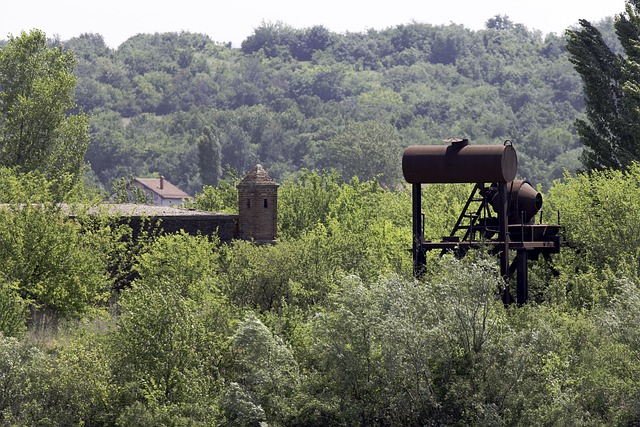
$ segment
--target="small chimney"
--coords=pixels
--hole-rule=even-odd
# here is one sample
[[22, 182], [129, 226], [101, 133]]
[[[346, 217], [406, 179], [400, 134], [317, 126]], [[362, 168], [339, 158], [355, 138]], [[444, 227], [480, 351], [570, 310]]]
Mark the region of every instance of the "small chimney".
[[160, 184], [159, 188], [162, 190], [164, 186], [164, 176], [161, 175], [160, 178]]

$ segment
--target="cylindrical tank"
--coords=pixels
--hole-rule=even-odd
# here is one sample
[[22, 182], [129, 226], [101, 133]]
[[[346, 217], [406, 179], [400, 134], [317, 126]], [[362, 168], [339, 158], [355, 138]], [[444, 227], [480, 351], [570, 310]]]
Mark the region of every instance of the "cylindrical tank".
[[517, 170], [517, 158], [515, 150], [510, 144], [504, 145], [483, 145], [469, 146], [467, 139], [457, 140], [449, 145], [427, 146], [410, 146], [404, 150], [402, 162], [403, 174], [408, 183], [506, 183], [514, 180]]
[[[531, 222], [537, 213], [541, 209], [543, 202], [541, 194], [535, 190], [527, 180], [515, 180], [506, 184], [507, 196], [509, 201], [508, 212], [508, 224], [527, 224]], [[491, 199], [491, 204], [495, 211], [498, 212], [498, 194]]]

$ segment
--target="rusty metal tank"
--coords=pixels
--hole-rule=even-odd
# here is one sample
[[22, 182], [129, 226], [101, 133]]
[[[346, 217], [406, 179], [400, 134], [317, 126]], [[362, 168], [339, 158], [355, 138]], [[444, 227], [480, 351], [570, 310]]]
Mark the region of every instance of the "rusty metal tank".
[[450, 140], [450, 145], [422, 146], [410, 146], [403, 152], [402, 167], [404, 176], [407, 182], [415, 184], [422, 183], [507, 183], [514, 180], [517, 170], [517, 158], [515, 150], [511, 144], [497, 145], [469, 145], [467, 139]]
[[[532, 187], [528, 180], [514, 180], [506, 185], [507, 193], [507, 197], [509, 201], [508, 210], [508, 224], [527, 224], [531, 222], [535, 216], [540, 210], [543, 204], [542, 195]], [[497, 194], [490, 203], [497, 213], [498, 199]]]

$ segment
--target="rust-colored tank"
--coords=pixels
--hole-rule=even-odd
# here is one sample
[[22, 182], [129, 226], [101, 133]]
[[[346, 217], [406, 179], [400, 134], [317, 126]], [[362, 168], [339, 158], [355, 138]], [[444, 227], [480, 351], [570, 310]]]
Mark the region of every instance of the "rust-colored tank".
[[[531, 222], [537, 213], [541, 209], [543, 202], [541, 194], [533, 188], [528, 180], [514, 180], [506, 185], [509, 203], [508, 210], [508, 224], [527, 224]], [[497, 194], [490, 203], [496, 212], [499, 204]]]
[[515, 150], [510, 144], [500, 145], [482, 145], [470, 146], [467, 139], [453, 140], [450, 145], [424, 146], [410, 146], [404, 150], [402, 162], [403, 173], [407, 182], [415, 184], [422, 183], [507, 183], [514, 180], [517, 170], [517, 158]]

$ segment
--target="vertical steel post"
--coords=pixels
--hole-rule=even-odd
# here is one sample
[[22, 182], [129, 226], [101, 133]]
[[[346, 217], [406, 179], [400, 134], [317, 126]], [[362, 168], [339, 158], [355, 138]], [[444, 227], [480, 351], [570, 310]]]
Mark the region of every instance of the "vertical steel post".
[[414, 274], [417, 278], [421, 276], [426, 264], [426, 257], [422, 247], [423, 236], [422, 225], [421, 198], [421, 183], [414, 183], [412, 186], [413, 221], [413, 244], [412, 248], [413, 258]]
[[499, 230], [499, 241], [501, 246], [500, 251], [500, 273], [507, 282], [509, 278], [509, 250], [508, 227], [508, 204], [506, 184], [504, 183], [498, 183], [499, 204], [498, 208]]
[[528, 302], [528, 251], [523, 249], [524, 250], [518, 250], [517, 257], [517, 290], [516, 301], [518, 305], [522, 305]]

